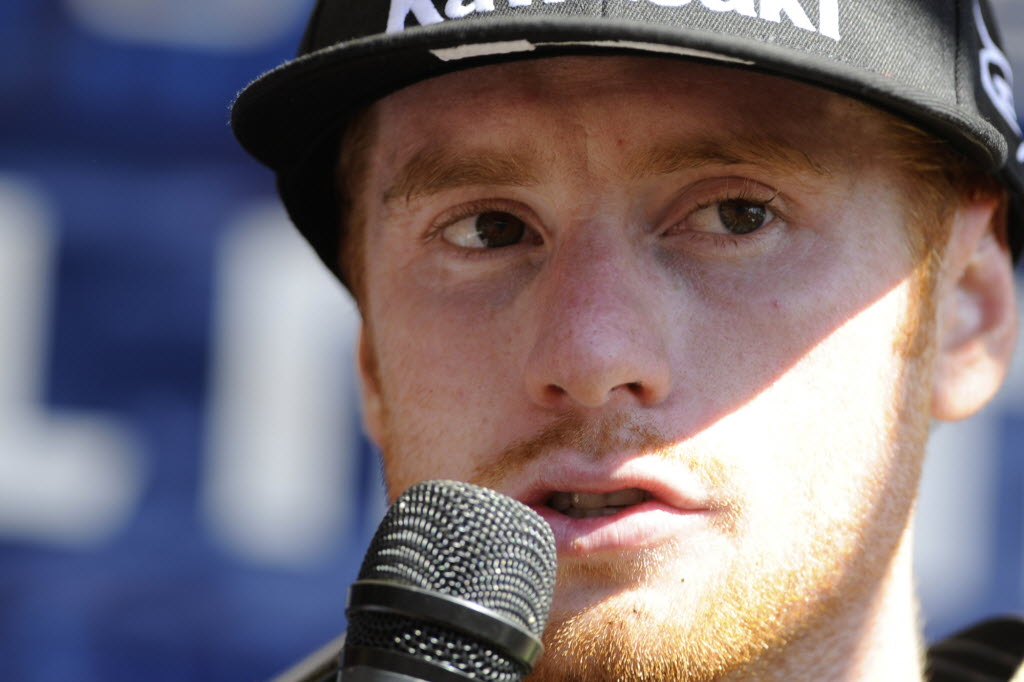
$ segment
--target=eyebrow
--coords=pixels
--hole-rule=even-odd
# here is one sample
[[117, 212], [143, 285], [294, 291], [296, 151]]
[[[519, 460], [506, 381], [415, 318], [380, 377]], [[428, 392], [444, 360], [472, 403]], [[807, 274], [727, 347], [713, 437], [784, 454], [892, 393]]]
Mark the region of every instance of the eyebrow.
[[513, 186], [531, 186], [539, 184], [536, 157], [532, 150], [506, 151], [487, 149], [464, 151], [455, 151], [438, 147], [429, 147], [419, 151], [398, 171], [393, 182], [383, 194], [383, 203], [390, 203], [400, 198], [406, 201], [454, 188], [484, 185]]
[[[431, 146], [420, 150], [400, 168], [393, 181], [382, 195], [385, 205], [400, 199], [408, 201], [449, 189], [481, 185], [526, 187], [540, 184], [536, 153], [531, 149], [512, 151], [485, 149], [463, 151]], [[714, 165], [761, 165], [789, 171], [804, 171], [820, 176], [831, 175], [829, 168], [793, 146], [767, 138], [749, 138], [731, 136], [724, 140], [682, 140], [675, 143], [655, 145], [639, 153], [630, 160], [626, 169], [627, 176], [634, 180]]]
[[713, 165], [750, 165], [765, 166], [783, 171], [808, 172], [817, 176], [828, 176], [832, 174], [828, 166], [793, 146], [770, 138], [750, 138], [738, 136], [720, 140], [714, 139], [698, 141], [684, 140], [675, 143], [655, 145], [641, 152], [628, 162], [627, 175], [635, 180]]

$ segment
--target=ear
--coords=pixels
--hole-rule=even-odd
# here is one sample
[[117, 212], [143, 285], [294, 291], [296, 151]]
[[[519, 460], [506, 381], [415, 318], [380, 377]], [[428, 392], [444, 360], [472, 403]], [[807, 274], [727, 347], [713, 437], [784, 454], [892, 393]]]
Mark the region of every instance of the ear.
[[376, 361], [365, 324], [361, 326], [358, 338], [357, 357], [362, 400], [364, 429], [376, 446], [381, 447], [382, 443], [381, 438], [384, 432], [385, 412], [379, 382], [379, 377], [376, 366]]
[[938, 288], [938, 327], [937, 350], [932, 399], [932, 417], [948, 421], [963, 419], [976, 412], [993, 397], [1003, 382], [1013, 355], [1018, 325], [1012, 262], [1008, 252], [992, 231], [991, 226], [998, 209], [998, 201], [986, 199], [964, 203], [957, 211]]

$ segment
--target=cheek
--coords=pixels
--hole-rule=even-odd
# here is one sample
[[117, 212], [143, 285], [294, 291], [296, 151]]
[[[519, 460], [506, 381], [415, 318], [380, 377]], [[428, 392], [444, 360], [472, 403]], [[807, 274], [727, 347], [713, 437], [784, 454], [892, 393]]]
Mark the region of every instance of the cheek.
[[[922, 443], [916, 442], [915, 428], [903, 418], [914, 407], [903, 404], [907, 364], [894, 349], [895, 336], [906, 316], [909, 285], [905, 283], [854, 316], [816, 343], [800, 360], [743, 408], [714, 426], [718, 438], [730, 438], [743, 460], [737, 469], [743, 471], [756, 513], [751, 514], [766, 535], [779, 535], [809, 519], [819, 527], [853, 532], [876, 514], [899, 517], [906, 511], [888, 509], [889, 500], [911, 500]], [[744, 443], [735, 442], [736, 434], [746, 434]]]
[[478, 458], [503, 446], [508, 439], [513, 399], [519, 396], [509, 334], [487, 321], [481, 314], [469, 315], [462, 309], [407, 297], [378, 317], [382, 322], [378, 337], [385, 340], [377, 346], [378, 371], [382, 396], [387, 406], [385, 466], [395, 487], [426, 478], [468, 478]]

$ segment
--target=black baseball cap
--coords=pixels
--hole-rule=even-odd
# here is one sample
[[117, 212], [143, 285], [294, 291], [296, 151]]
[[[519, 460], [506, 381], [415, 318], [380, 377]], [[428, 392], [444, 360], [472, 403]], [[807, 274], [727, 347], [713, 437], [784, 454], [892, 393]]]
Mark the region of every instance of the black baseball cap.
[[639, 54], [690, 59], [777, 75], [826, 88], [883, 108], [948, 141], [1003, 182], [1011, 194], [1009, 245], [1016, 261], [1024, 243], [1024, 141], [1013, 102], [1011, 66], [1003, 51], [988, 0], [317, 0], [297, 57], [258, 78], [241, 92], [233, 105], [231, 126], [244, 148], [276, 173], [279, 192], [291, 218], [329, 268], [346, 281], [338, 263], [340, 230], [334, 175], [341, 131], [349, 118], [371, 102], [415, 82], [457, 70], [512, 60], [571, 54]]

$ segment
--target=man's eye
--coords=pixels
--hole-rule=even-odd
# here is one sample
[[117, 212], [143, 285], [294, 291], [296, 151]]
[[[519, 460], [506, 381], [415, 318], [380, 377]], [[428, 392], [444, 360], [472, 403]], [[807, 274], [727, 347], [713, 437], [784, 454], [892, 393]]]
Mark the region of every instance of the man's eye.
[[702, 232], [739, 235], [749, 234], [765, 226], [775, 217], [766, 203], [736, 199], [717, 202], [696, 211], [691, 216], [688, 222], [690, 229]]
[[457, 246], [473, 249], [491, 249], [509, 246], [519, 243], [522, 239], [526, 230], [525, 222], [506, 212], [492, 211], [476, 214], [462, 219], [444, 228], [441, 233], [445, 240]]

